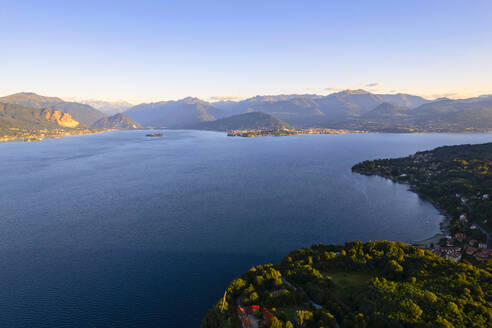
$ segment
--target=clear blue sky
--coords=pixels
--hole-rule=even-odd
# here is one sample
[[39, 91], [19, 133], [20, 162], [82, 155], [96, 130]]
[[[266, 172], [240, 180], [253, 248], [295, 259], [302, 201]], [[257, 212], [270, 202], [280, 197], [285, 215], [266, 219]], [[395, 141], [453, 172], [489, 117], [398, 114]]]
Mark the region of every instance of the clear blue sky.
[[300, 93], [329, 93], [335, 90], [350, 88], [362, 88], [382, 92], [407, 92], [430, 96], [470, 96], [492, 92], [492, 0], [354, 1], [232, 1], [49, 1], [0, 0], [0, 96], [25, 90], [51, 96], [104, 99], [124, 99], [135, 102], [177, 99], [190, 95], [206, 99], [212, 97], [246, 97], [258, 94]]

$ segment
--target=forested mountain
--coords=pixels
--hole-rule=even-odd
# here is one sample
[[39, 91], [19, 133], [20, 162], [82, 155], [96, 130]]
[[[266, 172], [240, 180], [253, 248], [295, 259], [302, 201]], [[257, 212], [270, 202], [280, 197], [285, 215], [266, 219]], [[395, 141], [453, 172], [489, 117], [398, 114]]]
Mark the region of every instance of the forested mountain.
[[382, 118], [389, 119], [402, 116], [408, 116], [408, 107], [393, 104], [393, 103], [386, 102], [377, 106], [377, 107], [361, 116], [363, 118]]
[[48, 108], [56, 109], [62, 112], [70, 114], [73, 118], [83, 124], [90, 125], [96, 121], [106, 116], [99, 111], [88, 105], [75, 102], [68, 102], [56, 97], [46, 97], [34, 93], [24, 92], [2, 97], [0, 97], [0, 102], [5, 103], [16, 104], [28, 107], [39, 108]]
[[138, 123], [132, 119], [123, 114], [119, 113], [109, 117], [105, 117], [95, 122], [92, 126], [96, 128], [113, 129], [142, 129], [143, 127]]
[[300, 127], [303, 126], [316, 126], [318, 122], [322, 121], [324, 117], [324, 113], [320, 111], [315, 100], [308, 98], [296, 98], [292, 99], [268, 103], [263, 103], [251, 106], [250, 111], [259, 111], [267, 113], [276, 117], [294, 126]]
[[392, 95], [378, 95], [362, 90], [347, 90], [325, 96], [308, 94], [300, 95], [296, 94], [290, 95], [258, 96], [239, 101], [223, 101], [210, 103], [194, 98], [188, 98], [178, 101], [161, 102], [148, 104], [141, 104], [129, 109], [126, 114], [145, 126], [187, 127], [196, 125], [196, 122], [211, 121], [219, 118], [251, 112], [263, 112], [274, 116], [296, 127], [325, 127], [331, 123], [337, 122], [360, 116], [368, 112], [384, 102], [390, 102], [397, 105], [404, 104], [408, 107], [414, 107], [427, 101], [420, 97], [402, 94]]
[[405, 94], [375, 94], [362, 90], [346, 90], [325, 96], [313, 95], [297, 95], [257, 96], [236, 102], [226, 101], [211, 103], [190, 97], [177, 101], [167, 101], [136, 105], [124, 113], [144, 126], [176, 128], [195, 128], [202, 122], [209, 122], [222, 118], [250, 112], [262, 112], [273, 116], [296, 128], [312, 127], [390, 132], [449, 132], [480, 131], [492, 129], [492, 96], [485, 96], [461, 100], [441, 99], [430, 101], [421, 97]]
[[31, 130], [38, 129], [45, 129], [65, 127], [72, 128], [80, 126], [80, 123], [67, 114], [60, 111], [47, 108], [42, 109], [27, 107], [15, 104], [0, 103], [0, 130], [19, 129], [27, 129]]
[[186, 128], [189, 128], [202, 122], [213, 121], [224, 116], [223, 111], [214, 107], [209, 103], [196, 98], [189, 97], [176, 101], [166, 101], [154, 103], [142, 104], [132, 107], [123, 113], [133, 119], [142, 125], [148, 127]]
[[288, 101], [294, 99], [315, 99], [320, 98], [323, 96], [308, 94], [303, 95], [297, 94], [290, 95], [277, 95], [257, 96], [245, 99], [240, 101], [234, 102], [235, 101], [215, 102], [211, 104], [218, 108], [223, 109], [226, 115], [232, 115], [244, 113], [250, 111], [255, 111], [263, 105], [271, 104], [279, 102], [283, 102]]
[[226, 114], [250, 111], [261, 111], [275, 116], [296, 127], [314, 127], [326, 125], [326, 122], [334, 122], [360, 115], [372, 109], [384, 101], [378, 96], [362, 90], [347, 90], [326, 96], [312, 95], [259, 96], [251, 98], [238, 102], [236, 106], [229, 105], [229, 110], [225, 109]]
[[442, 99], [427, 103], [415, 108], [406, 110], [402, 108], [393, 107], [391, 110], [386, 104], [387, 110], [385, 115], [373, 115], [381, 112], [381, 108], [377, 108], [365, 115], [355, 118], [332, 124], [333, 127], [350, 129], [362, 129], [372, 131], [417, 132], [452, 132], [475, 131], [483, 131], [492, 130], [492, 97], [479, 97], [460, 100]]
[[402, 94], [387, 95], [381, 94], [373, 94], [364, 90], [346, 90], [325, 96], [313, 95], [291, 95], [269, 96], [258, 96], [238, 102], [233, 102], [217, 103], [223, 109], [226, 115], [232, 115], [252, 111], [261, 111], [275, 116], [296, 127], [326, 127], [334, 123], [358, 117], [370, 111], [379, 105], [386, 102], [399, 106], [404, 106], [409, 108], [413, 108], [426, 103], [429, 101], [417, 96]]
[[376, 95], [381, 98], [386, 102], [405, 107], [410, 108], [415, 108], [427, 103], [432, 102], [428, 100], [421, 97], [412, 95], [399, 93], [400, 94], [380, 94]]
[[480, 268], [454, 262], [437, 257], [429, 251], [401, 243], [378, 241], [364, 243], [358, 241], [339, 246], [314, 245], [310, 248], [296, 250], [283, 259], [279, 265], [266, 264], [252, 268], [241, 277], [231, 282], [226, 293], [208, 313], [202, 323], [202, 328], [218, 328], [246, 326], [254, 320], [268, 327], [283, 328], [353, 327], [422, 328], [447, 327], [490, 327], [492, 323], [492, 275], [490, 271], [490, 263]]
[[244, 130], [263, 129], [267, 130], [284, 129], [291, 128], [288, 124], [271, 115], [260, 112], [248, 112], [250, 113], [241, 114], [219, 119], [215, 121], [205, 122], [198, 124], [194, 128], [202, 130], [228, 131], [231, 130]]

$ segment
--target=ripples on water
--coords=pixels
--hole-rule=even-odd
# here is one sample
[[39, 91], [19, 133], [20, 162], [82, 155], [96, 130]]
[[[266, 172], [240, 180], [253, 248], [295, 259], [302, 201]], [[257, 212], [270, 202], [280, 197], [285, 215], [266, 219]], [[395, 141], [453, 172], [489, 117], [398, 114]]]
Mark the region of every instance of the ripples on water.
[[426, 237], [438, 231], [441, 217], [433, 207], [408, 191], [406, 187], [378, 177], [368, 177], [350, 173], [351, 165], [366, 159], [401, 156], [442, 145], [488, 142], [491, 135], [463, 134], [369, 134], [301, 136], [257, 138], [230, 138], [221, 133], [190, 131], [167, 131], [165, 138], [147, 138], [144, 131], [127, 131], [49, 140], [38, 143], [0, 143], [0, 212], [2, 223], [0, 230], [0, 252], [2, 267], [0, 271], [0, 327], [197, 327], [206, 311], [222, 294], [229, 281], [254, 265], [277, 261], [291, 250], [318, 242], [341, 243], [347, 240], [387, 239], [409, 241]]

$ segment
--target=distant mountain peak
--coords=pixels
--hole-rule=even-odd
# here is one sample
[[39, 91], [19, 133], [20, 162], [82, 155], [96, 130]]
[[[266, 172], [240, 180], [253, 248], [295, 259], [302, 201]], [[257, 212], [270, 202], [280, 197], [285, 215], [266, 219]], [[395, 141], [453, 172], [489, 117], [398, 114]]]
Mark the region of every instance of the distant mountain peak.
[[32, 101], [53, 102], [63, 102], [62, 98], [54, 97], [43, 96], [33, 92], [20, 92], [0, 98], [5, 102], [10, 102], [7, 100], [11, 100], [13, 104], [14, 103], [25, 101]]
[[361, 89], [349, 89], [342, 91], [337, 94], [355, 95], [367, 94], [371, 94], [371, 93], [365, 90]]
[[189, 104], [200, 104], [207, 103], [207, 104], [209, 103], [196, 97], [187, 97], [177, 101]]

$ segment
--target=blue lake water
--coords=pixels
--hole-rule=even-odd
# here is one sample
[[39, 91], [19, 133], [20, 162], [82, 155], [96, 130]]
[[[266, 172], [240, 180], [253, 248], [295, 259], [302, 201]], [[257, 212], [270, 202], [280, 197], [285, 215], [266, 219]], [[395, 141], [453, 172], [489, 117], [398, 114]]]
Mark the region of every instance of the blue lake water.
[[437, 210], [401, 185], [395, 184], [383, 178], [362, 176], [351, 172], [350, 167], [362, 160], [402, 156], [443, 145], [490, 142], [492, 134], [362, 134], [245, 138], [226, 137], [223, 133], [192, 131], [165, 131], [165, 138], [148, 138], [145, 131], [122, 131], [29, 143], [0, 143], [0, 327], [197, 327], [207, 310], [222, 294], [230, 280], [257, 264], [276, 262], [290, 251], [316, 243], [342, 243], [349, 240], [389, 239], [408, 242], [428, 237], [439, 231], [440, 215]]

